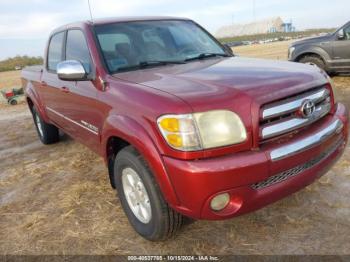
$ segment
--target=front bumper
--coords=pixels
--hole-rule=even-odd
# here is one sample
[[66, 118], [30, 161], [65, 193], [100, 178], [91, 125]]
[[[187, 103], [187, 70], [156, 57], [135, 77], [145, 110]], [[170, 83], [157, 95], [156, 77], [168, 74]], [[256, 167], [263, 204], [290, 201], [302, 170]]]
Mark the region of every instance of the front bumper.
[[[187, 161], [164, 157], [165, 166], [178, 198], [181, 204], [172, 208], [187, 216], [197, 219], [207, 219], [211, 220], [224, 219], [240, 215], [260, 208], [276, 201], [305, 187], [327, 172], [332, 165], [343, 152], [348, 139], [348, 113], [344, 105], [338, 103], [335, 115], [329, 115], [303, 132], [298, 134], [285, 144], [262, 145], [259, 151], [242, 152], [222, 157], [199, 160]], [[220, 212], [214, 212], [210, 207], [210, 200], [220, 193], [229, 192], [231, 199], [229, 205]]]

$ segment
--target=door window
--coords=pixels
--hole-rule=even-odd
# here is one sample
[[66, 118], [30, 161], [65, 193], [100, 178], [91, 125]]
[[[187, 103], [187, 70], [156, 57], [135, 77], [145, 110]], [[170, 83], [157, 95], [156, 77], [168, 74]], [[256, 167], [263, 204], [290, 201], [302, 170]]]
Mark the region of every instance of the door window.
[[64, 36], [64, 31], [53, 36], [51, 39], [48, 52], [48, 69], [52, 71], [56, 71], [57, 64], [62, 61], [62, 51]]
[[344, 29], [344, 33], [345, 37], [346, 40], [350, 40], [350, 26], [348, 26], [348, 27]]
[[89, 51], [85, 37], [82, 31], [80, 30], [69, 30], [68, 33], [67, 37], [66, 50], [66, 60], [75, 60], [81, 62], [85, 69], [87, 73], [91, 73], [91, 60]]

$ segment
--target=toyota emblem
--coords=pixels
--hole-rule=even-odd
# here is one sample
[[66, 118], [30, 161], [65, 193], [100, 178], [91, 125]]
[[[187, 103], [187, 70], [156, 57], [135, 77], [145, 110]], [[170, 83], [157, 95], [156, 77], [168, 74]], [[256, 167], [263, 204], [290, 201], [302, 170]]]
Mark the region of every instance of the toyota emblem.
[[303, 102], [300, 108], [300, 112], [303, 118], [310, 118], [313, 114], [314, 113], [316, 108], [315, 104], [312, 100], [308, 99], [304, 101]]

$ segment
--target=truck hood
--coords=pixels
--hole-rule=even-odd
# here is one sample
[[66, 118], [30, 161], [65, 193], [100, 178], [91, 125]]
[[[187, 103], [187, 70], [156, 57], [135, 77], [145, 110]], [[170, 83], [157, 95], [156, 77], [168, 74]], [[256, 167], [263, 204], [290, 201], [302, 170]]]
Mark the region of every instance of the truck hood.
[[120, 79], [140, 84], [166, 92], [176, 96], [188, 103], [195, 110], [202, 110], [214, 107], [219, 107], [225, 104], [234, 102], [239, 96], [249, 97], [251, 101], [259, 105], [298, 93], [311, 88], [325, 84], [328, 80], [319, 69], [313, 66], [296, 63], [246, 58], [236, 57], [228, 58], [216, 58], [190, 62], [183, 65], [170, 65], [162, 67], [158, 67], [135, 71], [120, 73], [113, 76]]
[[311, 44], [324, 42], [329, 41], [332, 37], [331, 33], [326, 35], [317, 37], [308, 38], [298, 41], [294, 42], [291, 46], [295, 46], [303, 44]]

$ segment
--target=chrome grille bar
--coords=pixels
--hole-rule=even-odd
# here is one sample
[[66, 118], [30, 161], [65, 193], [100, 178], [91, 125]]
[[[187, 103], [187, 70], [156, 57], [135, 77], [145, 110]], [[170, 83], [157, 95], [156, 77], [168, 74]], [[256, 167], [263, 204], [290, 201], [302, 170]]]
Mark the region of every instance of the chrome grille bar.
[[311, 100], [316, 104], [324, 99], [329, 96], [329, 90], [325, 88], [323, 88], [316, 91], [309, 92], [299, 96], [277, 102], [269, 105], [264, 108], [263, 109], [262, 116], [263, 120], [267, 120], [276, 117], [295, 111], [299, 108], [306, 99], [310, 99]]
[[286, 120], [277, 122], [272, 124], [268, 124], [264, 126], [262, 126], [261, 131], [261, 137], [262, 139], [266, 139], [279, 135], [290, 132], [297, 129], [304, 127], [318, 120], [329, 113], [331, 106], [330, 102], [327, 102], [327, 103], [317, 106], [313, 115], [309, 118], [303, 118], [297, 117], [287, 118]]

